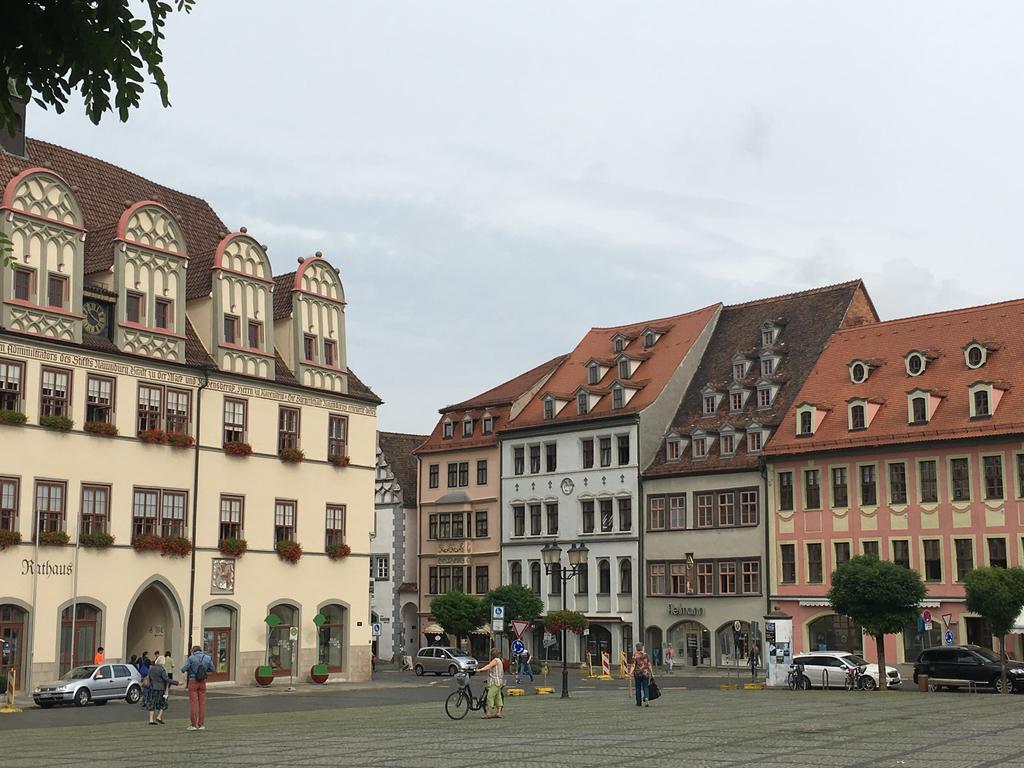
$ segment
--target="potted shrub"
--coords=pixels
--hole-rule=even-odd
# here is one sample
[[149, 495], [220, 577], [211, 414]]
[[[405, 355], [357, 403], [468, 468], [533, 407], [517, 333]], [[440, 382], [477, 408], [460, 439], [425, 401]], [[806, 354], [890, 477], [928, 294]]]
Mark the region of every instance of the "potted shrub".
[[74, 421], [70, 418], [66, 416], [52, 415], [45, 415], [40, 418], [40, 425], [53, 430], [65, 432], [70, 431], [74, 425]]
[[101, 421], [86, 421], [83, 426], [83, 431], [95, 435], [113, 437], [119, 434], [117, 427], [112, 423]]
[[0, 424], [15, 426], [22, 425], [26, 422], [27, 418], [25, 414], [21, 412], [12, 410], [0, 410]]
[[166, 432], [166, 442], [173, 447], [180, 448], [188, 448], [194, 446], [195, 442], [194, 438], [189, 434], [182, 432], [172, 432]]
[[247, 543], [246, 539], [226, 538], [220, 540], [218, 544], [219, 551], [224, 555], [236, 557], [241, 557], [247, 550]]
[[351, 554], [351, 548], [348, 544], [343, 543], [339, 544], [334, 544], [326, 548], [326, 554], [333, 560], [340, 560], [345, 558]]
[[350, 465], [350, 456], [339, 454], [331, 454], [328, 457], [328, 462], [337, 467], [342, 467]]
[[79, 535], [79, 542], [81, 546], [100, 549], [110, 547], [114, 542], [114, 537], [108, 533], [84, 533]]
[[70, 539], [67, 533], [63, 531], [41, 531], [39, 534], [39, 544], [42, 546], [62, 546], [67, 545]]
[[258, 685], [265, 687], [270, 685], [274, 679], [272, 666], [267, 665], [260, 665], [255, 672], [255, 679]]
[[143, 534], [132, 537], [131, 545], [137, 552], [158, 551], [162, 551], [163, 543], [161, 537], [154, 534]]
[[155, 444], [165, 444], [167, 441], [167, 435], [163, 430], [157, 429], [142, 430], [138, 434], [139, 439], [146, 443]]
[[279, 451], [279, 456], [281, 460], [287, 463], [298, 463], [304, 461], [304, 453], [301, 449], [295, 448], [284, 448]]
[[161, 537], [161, 550], [162, 556], [181, 558], [185, 557], [190, 553], [192, 548], [188, 538], [177, 536], [170, 537]]
[[310, 677], [313, 682], [319, 684], [324, 684], [327, 680], [329, 676], [328, 668], [326, 664], [316, 664], [311, 668]]
[[233, 441], [224, 443], [224, 450], [226, 454], [239, 457], [246, 457], [252, 454], [252, 448], [249, 443], [238, 441]]
[[584, 614], [577, 611], [567, 610], [556, 610], [550, 612], [543, 617], [544, 627], [547, 632], [556, 633], [566, 629], [577, 635], [581, 634], [588, 627], [588, 621]]
[[293, 564], [298, 562], [302, 555], [302, 549], [301, 544], [293, 541], [282, 541], [277, 544], [275, 548], [278, 555], [281, 560], [286, 561]]
[[16, 531], [0, 530], [0, 551], [2, 551], [13, 545], [19, 544], [21, 541], [21, 536], [20, 532]]

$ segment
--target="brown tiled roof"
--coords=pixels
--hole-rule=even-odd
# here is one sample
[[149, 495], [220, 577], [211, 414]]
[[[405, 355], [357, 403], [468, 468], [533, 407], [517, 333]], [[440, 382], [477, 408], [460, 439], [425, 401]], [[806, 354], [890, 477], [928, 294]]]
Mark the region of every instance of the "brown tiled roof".
[[[765, 450], [769, 456], [1008, 434], [1024, 434], [1024, 416], [1021, 411], [1024, 398], [1020, 384], [1024, 363], [1024, 299], [894, 320], [835, 333], [783, 419], [782, 425]], [[978, 381], [1011, 383], [990, 417], [970, 418], [968, 387]], [[907, 393], [915, 388], [945, 393], [927, 424], [908, 424]], [[803, 403], [829, 403], [833, 408], [825, 416], [812, 437], [796, 437], [796, 404]], [[866, 429], [849, 432], [846, 403], [851, 397], [884, 402]], [[912, 350], [929, 350], [935, 357], [918, 377], [910, 376], [905, 369], [904, 354]], [[974, 340], [990, 347], [986, 363], [978, 369], [967, 368], [963, 350]], [[850, 380], [848, 363], [871, 358], [881, 363], [861, 385]]]
[[211, 272], [215, 256], [215, 251], [207, 251], [202, 253], [191, 256], [186, 274], [186, 299], [191, 300], [205, 297], [210, 295], [213, 289]]
[[209, 366], [215, 366], [214, 362], [203, 345], [190, 320], [186, 319], [186, 340], [185, 347], [187, 364], [198, 367]]
[[[547, 382], [511, 424], [510, 429], [585, 421], [637, 413], [647, 407], [657, 398], [697, 339], [721, 308], [721, 304], [715, 304], [685, 314], [613, 327], [591, 329]], [[548, 392], [566, 395], [588, 387], [588, 372], [586, 366], [589, 360], [614, 356], [613, 339], [617, 334], [632, 339], [621, 352], [629, 357], [648, 356], [633, 373], [635, 377], [648, 383], [629, 400], [624, 408], [612, 410], [612, 395], [605, 396], [586, 415], [579, 415], [573, 402], [568, 403], [554, 419], [543, 419], [543, 395]], [[665, 331], [652, 347], [644, 350], [640, 336], [646, 328], [656, 326]], [[605, 389], [619, 376], [614, 365], [594, 387]]]
[[[463, 402], [447, 406], [440, 410], [441, 416], [431, 433], [415, 452], [424, 453], [482, 447], [497, 444], [497, 431], [508, 423], [512, 403], [529, 391], [565, 361], [566, 356], [562, 355], [550, 360], [493, 388]], [[475, 420], [472, 437], [462, 437], [462, 421], [467, 413]], [[486, 435], [482, 434], [482, 418], [486, 413], [494, 418], [493, 433]], [[446, 417], [454, 422], [453, 438], [443, 438], [443, 425]]]
[[[705, 458], [693, 459], [692, 445], [688, 445], [678, 461], [667, 461], [663, 444], [644, 474], [651, 477], [743, 470], [757, 465], [760, 455], [747, 453], [744, 431], [754, 423], [771, 428], [778, 424], [834, 330], [843, 325], [878, 320], [861, 280], [724, 307], [711, 339], [669, 429], [685, 436], [698, 429], [715, 435], [727, 425], [738, 431], [736, 455], [722, 456], [720, 440], [714, 440]], [[761, 327], [768, 320], [782, 327], [776, 343], [767, 349], [782, 358], [775, 373], [767, 377], [761, 377], [759, 360]], [[728, 390], [735, 382], [732, 376], [733, 358], [741, 354], [752, 360], [747, 376], [739, 382], [749, 393], [743, 411], [730, 411]], [[762, 410], [757, 407], [756, 383], [764, 378], [780, 386], [770, 409]], [[709, 386], [724, 395], [716, 415], [703, 416], [703, 391]]]
[[404, 506], [415, 506], [417, 502], [417, 459], [413, 453], [414, 449], [424, 441], [427, 436], [379, 431], [378, 438], [380, 447], [388, 464], [402, 489]]
[[275, 289], [274, 287], [274, 320], [286, 318], [291, 314], [292, 308], [292, 293], [294, 286], [295, 271], [282, 275], [274, 276]]

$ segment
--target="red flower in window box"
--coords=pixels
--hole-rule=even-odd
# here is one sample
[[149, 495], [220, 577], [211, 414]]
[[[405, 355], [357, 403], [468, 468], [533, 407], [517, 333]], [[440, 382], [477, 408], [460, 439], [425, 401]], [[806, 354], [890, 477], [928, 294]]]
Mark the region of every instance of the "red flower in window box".
[[350, 457], [346, 455], [336, 454], [331, 454], [328, 457], [328, 462], [337, 467], [342, 467], [350, 465]]
[[9, 546], [19, 544], [21, 541], [21, 536], [20, 532], [16, 531], [0, 530], [0, 551], [6, 550]]
[[19, 411], [9, 410], [0, 410], [0, 424], [16, 426], [22, 425], [26, 422], [27, 418], [25, 414]]
[[244, 539], [226, 538], [220, 540], [218, 544], [218, 548], [221, 554], [229, 556], [240, 557], [247, 551], [247, 541]]
[[275, 548], [280, 559], [294, 564], [302, 557], [302, 545], [293, 541], [282, 541], [277, 544]]
[[132, 537], [131, 545], [137, 552], [156, 551], [162, 551], [163, 545], [162, 537], [152, 534], [143, 534]]
[[335, 544], [328, 547], [327, 546], [326, 553], [332, 560], [340, 560], [345, 558], [351, 554], [351, 548], [348, 544], [343, 543], [339, 544]]
[[144, 430], [138, 433], [139, 439], [146, 443], [155, 444], [167, 444], [167, 433], [159, 429], [151, 429], [149, 430]]
[[543, 619], [545, 630], [553, 633], [562, 631], [564, 629], [568, 630], [578, 635], [582, 633], [588, 626], [588, 621], [582, 613], [570, 610], [558, 610], [554, 611], [550, 611]]
[[195, 442], [194, 438], [189, 434], [182, 432], [166, 432], [166, 442], [170, 445], [177, 448], [188, 448], [194, 446]]
[[63, 546], [68, 544], [70, 539], [67, 533], [63, 531], [40, 531], [38, 539], [41, 546]]
[[235, 441], [224, 443], [224, 450], [226, 454], [241, 457], [247, 457], [253, 453], [251, 445], [245, 442]]
[[161, 548], [162, 556], [181, 558], [188, 556], [192, 548], [188, 538], [176, 537], [161, 537]]
[[287, 463], [298, 463], [304, 461], [304, 453], [301, 449], [295, 448], [284, 448], [279, 451], [279, 456], [281, 460]]
[[83, 547], [98, 548], [106, 548], [112, 546], [115, 540], [111, 534], [107, 533], [84, 533], [79, 536], [79, 542]]
[[86, 421], [83, 426], [83, 431], [96, 435], [112, 437], [119, 434], [118, 428], [112, 423], [100, 421]]

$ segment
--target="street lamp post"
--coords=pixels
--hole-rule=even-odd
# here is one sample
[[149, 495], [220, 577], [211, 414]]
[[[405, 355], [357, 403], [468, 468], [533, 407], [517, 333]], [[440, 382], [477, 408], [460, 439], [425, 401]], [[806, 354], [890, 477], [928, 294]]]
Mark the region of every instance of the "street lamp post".
[[[566, 600], [566, 594], [567, 584], [580, 573], [587, 563], [588, 549], [583, 543], [573, 543], [567, 552], [569, 565], [564, 567], [561, 563], [562, 550], [555, 542], [550, 542], [542, 548], [541, 552], [546, 574], [555, 576], [561, 581], [562, 607], [563, 611], [567, 609]], [[568, 698], [567, 631], [563, 626], [562, 633], [561, 649], [562, 659], [562, 681], [561, 698]]]

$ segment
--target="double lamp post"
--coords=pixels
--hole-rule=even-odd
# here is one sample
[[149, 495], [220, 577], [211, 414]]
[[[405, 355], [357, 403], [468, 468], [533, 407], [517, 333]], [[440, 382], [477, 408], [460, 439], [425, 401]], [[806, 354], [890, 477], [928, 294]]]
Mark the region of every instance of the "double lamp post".
[[[550, 542], [541, 549], [546, 574], [556, 576], [560, 581], [563, 611], [567, 609], [566, 602], [567, 584], [586, 568], [589, 549], [582, 543], [573, 543], [567, 553], [569, 565], [564, 567], [561, 562], [562, 549], [555, 542]], [[563, 625], [561, 641], [562, 671], [562, 679], [561, 698], [568, 698], [567, 631]]]

